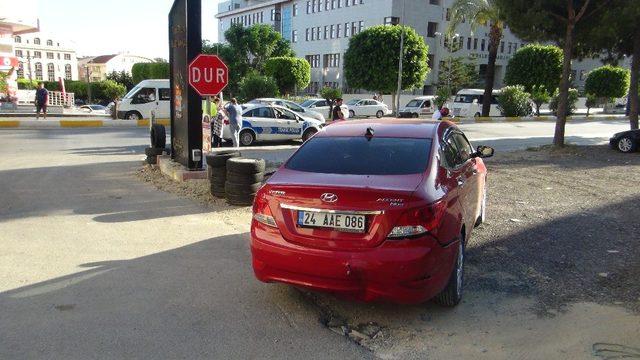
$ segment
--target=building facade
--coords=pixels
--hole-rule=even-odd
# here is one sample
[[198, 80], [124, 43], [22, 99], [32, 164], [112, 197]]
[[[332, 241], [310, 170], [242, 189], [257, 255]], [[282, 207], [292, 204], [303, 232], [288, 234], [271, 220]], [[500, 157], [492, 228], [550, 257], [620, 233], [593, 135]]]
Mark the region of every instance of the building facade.
[[[421, 1], [399, 0], [230, 0], [219, 4], [217, 18], [220, 39], [224, 42], [224, 33], [233, 23], [248, 26], [256, 24], [270, 24], [291, 44], [298, 57], [306, 58], [312, 66], [311, 83], [307, 91], [314, 94], [323, 86], [340, 87], [345, 93], [358, 91], [349, 87], [343, 76], [343, 60], [351, 37], [370, 26], [403, 22], [417, 31], [424, 39], [429, 48], [428, 62], [431, 70], [422, 89], [416, 89], [413, 93], [433, 94], [439, 84], [438, 74], [441, 68], [450, 57], [460, 57], [475, 65], [480, 79], [484, 78], [489, 51], [489, 26], [478, 26], [472, 31], [469, 23], [461, 23], [456, 30], [456, 36], [452, 39], [445, 36], [451, 20], [451, 6], [455, 0], [425, 0]], [[496, 66], [495, 87], [502, 87], [508, 61], [518, 49], [527, 44], [505, 28], [499, 48]], [[586, 74], [598, 61], [575, 62], [574, 85], [579, 88], [583, 87]], [[449, 46], [452, 41], [456, 46]]]
[[77, 63], [76, 51], [73, 46], [69, 43], [62, 42], [54, 37], [44, 33], [39, 32], [30, 34], [16, 35], [13, 37], [14, 43], [14, 52], [19, 62], [19, 66], [17, 72], [17, 77], [41, 81], [57, 81], [61, 78], [67, 80], [78, 80]]
[[125, 72], [131, 75], [131, 71], [134, 64], [139, 63], [147, 63], [154, 62], [154, 60], [146, 57], [124, 53], [119, 54], [105, 55], [82, 58], [78, 63], [78, 70], [81, 75], [81, 80], [93, 82], [101, 81], [105, 80], [107, 75], [113, 72]]

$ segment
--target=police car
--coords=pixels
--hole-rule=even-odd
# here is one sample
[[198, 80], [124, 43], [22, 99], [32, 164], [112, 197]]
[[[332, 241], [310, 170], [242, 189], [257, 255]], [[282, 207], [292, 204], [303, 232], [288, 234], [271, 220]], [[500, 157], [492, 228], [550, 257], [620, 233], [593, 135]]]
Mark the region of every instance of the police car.
[[[248, 104], [243, 106], [243, 120], [239, 138], [241, 146], [252, 146], [255, 142], [270, 141], [278, 141], [298, 139], [305, 141], [310, 138], [324, 126], [324, 123], [315, 119], [305, 116], [278, 105], [260, 104]], [[223, 138], [226, 140], [232, 140], [231, 132], [228, 120], [225, 120], [223, 131]]]

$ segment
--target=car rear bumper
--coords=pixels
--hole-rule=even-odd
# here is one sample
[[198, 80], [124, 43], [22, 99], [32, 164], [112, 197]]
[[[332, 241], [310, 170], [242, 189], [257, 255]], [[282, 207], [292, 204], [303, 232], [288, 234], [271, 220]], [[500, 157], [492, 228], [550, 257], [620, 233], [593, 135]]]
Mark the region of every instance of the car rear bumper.
[[331, 292], [346, 297], [363, 301], [373, 301], [384, 300], [399, 303], [421, 303], [437, 295], [445, 286], [449, 278], [455, 262], [457, 242], [444, 246], [440, 245], [434, 238], [428, 235], [417, 239], [394, 241], [386, 241], [378, 247], [363, 250], [345, 251], [326, 250], [310, 248], [290, 243], [283, 239], [278, 230], [253, 221], [251, 235], [251, 248], [254, 272], [257, 278], [264, 282], [279, 282], [315, 290]]

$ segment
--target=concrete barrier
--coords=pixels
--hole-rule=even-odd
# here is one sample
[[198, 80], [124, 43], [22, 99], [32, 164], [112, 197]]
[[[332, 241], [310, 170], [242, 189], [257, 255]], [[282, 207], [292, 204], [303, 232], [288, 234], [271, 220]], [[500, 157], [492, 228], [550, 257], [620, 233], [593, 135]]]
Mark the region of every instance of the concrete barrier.
[[[0, 118], [0, 128], [42, 129], [53, 128], [97, 128], [101, 127], [122, 128], [149, 127], [149, 119], [143, 119], [135, 121], [125, 120], [98, 119], [92, 118], [84, 118], [51, 119], [43, 120], [8, 118]], [[158, 119], [157, 123], [166, 126], [170, 126], [170, 119]]]

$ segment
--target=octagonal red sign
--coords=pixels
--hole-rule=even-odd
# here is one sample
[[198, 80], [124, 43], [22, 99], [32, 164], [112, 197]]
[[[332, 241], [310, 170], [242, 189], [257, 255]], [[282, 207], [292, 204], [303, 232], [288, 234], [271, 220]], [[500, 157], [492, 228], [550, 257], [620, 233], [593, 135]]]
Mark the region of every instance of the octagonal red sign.
[[218, 56], [214, 55], [208, 55], [200, 54], [192, 61], [188, 68], [189, 74], [189, 84], [199, 95], [204, 97], [209, 96], [214, 96], [220, 93], [228, 84], [228, 68]]

